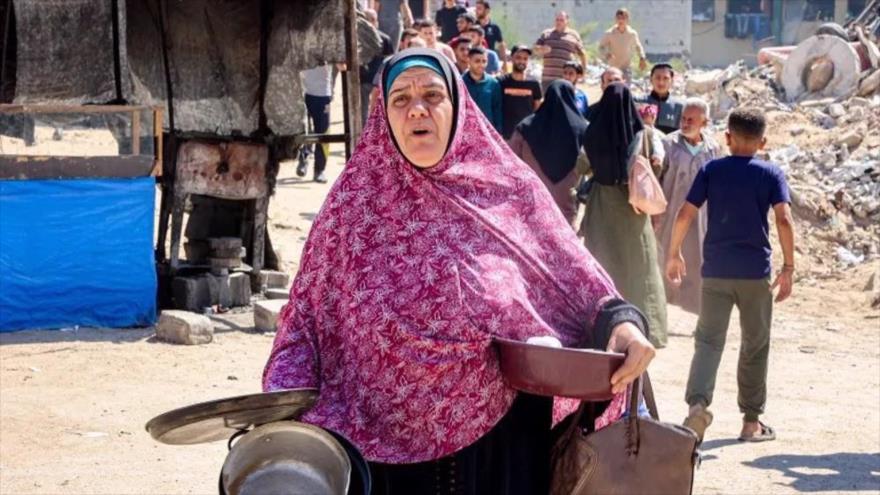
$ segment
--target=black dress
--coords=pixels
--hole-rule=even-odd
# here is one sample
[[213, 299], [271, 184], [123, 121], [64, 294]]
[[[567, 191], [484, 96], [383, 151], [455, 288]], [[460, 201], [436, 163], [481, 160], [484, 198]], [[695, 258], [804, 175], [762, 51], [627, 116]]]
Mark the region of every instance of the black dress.
[[538, 495], [548, 493], [550, 480], [550, 451], [553, 439], [551, 430], [552, 416], [552, 398], [519, 393], [509, 411], [493, 429], [473, 444], [453, 454], [436, 460], [412, 464], [392, 464], [370, 463], [372, 478], [372, 494], [379, 495]]

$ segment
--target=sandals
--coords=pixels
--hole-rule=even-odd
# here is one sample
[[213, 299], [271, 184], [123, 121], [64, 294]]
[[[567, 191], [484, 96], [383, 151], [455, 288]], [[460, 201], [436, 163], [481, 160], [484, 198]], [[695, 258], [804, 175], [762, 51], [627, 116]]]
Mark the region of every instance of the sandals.
[[695, 405], [690, 408], [687, 418], [684, 420], [683, 425], [693, 430], [696, 434], [700, 443], [702, 443], [705, 431], [712, 422], [713, 420], [713, 414], [702, 405]]
[[776, 440], [775, 429], [759, 421], [759, 424], [761, 428], [760, 432], [750, 436], [741, 436], [737, 439], [742, 442], [762, 442]]

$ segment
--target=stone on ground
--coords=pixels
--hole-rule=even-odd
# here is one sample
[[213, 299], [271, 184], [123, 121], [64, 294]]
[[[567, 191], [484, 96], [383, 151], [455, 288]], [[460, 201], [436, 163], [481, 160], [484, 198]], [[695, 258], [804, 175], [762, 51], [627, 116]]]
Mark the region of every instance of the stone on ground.
[[278, 317], [283, 307], [288, 300], [278, 299], [259, 301], [254, 304], [254, 321], [256, 330], [263, 332], [275, 332], [277, 328], [277, 323]]
[[268, 289], [264, 292], [265, 298], [272, 300], [276, 300], [280, 299], [287, 300], [289, 297], [290, 291], [286, 288], [281, 289], [275, 288]]
[[270, 270], [262, 270], [260, 273], [260, 283], [262, 287], [270, 288], [270, 289], [287, 287], [290, 279], [289, 275], [287, 273]]
[[213, 326], [211, 320], [203, 315], [185, 311], [173, 310], [164, 310], [160, 315], [159, 321], [156, 327], [156, 334], [159, 339], [171, 343], [187, 345], [209, 344], [213, 339]]

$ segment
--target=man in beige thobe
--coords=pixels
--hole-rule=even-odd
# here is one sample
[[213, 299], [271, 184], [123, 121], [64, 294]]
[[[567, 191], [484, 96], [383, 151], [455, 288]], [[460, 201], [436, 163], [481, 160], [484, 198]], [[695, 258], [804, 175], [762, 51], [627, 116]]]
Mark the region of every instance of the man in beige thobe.
[[[656, 218], [656, 231], [661, 260], [665, 260], [671, 237], [676, 214], [685, 202], [695, 176], [702, 165], [719, 156], [719, 146], [705, 131], [709, 113], [708, 105], [700, 98], [691, 98], [686, 101], [682, 114], [681, 129], [668, 135], [663, 141], [665, 153], [660, 179], [668, 204], [666, 212]], [[698, 221], [692, 224], [683, 242], [682, 251], [686, 266], [686, 275], [678, 287], [673, 286], [664, 277], [668, 302], [679, 306], [690, 313], [699, 314], [702, 286], [701, 268], [703, 259], [703, 243], [707, 227], [707, 213], [704, 205], [699, 211]]]

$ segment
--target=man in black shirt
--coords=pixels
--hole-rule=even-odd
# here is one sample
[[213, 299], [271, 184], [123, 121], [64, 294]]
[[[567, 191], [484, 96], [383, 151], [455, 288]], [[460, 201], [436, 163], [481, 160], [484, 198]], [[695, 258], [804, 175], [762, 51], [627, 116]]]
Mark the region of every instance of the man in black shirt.
[[540, 106], [542, 98], [541, 85], [539, 81], [527, 77], [525, 73], [532, 52], [530, 48], [526, 46], [515, 45], [511, 50], [510, 57], [512, 61], [512, 72], [503, 76], [498, 79], [502, 90], [502, 105], [503, 125], [502, 134], [505, 139], [510, 139], [517, 124], [524, 118], [531, 114]]
[[373, 79], [381, 67], [385, 58], [395, 53], [395, 47], [390, 37], [385, 33], [378, 29], [378, 17], [376, 12], [371, 9], [364, 9], [363, 13], [367, 19], [377, 30], [382, 43], [381, 53], [360, 67], [361, 102], [362, 126], [366, 122], [369, 111], [369, 107], [370, 95], [373, 89]]
[[457, 25], [458, 16], [468, 13], [465, 7], [457, 5], [456, 0], [444, 0], [444, 5], [435, 14], [435, 21], [441, 30], [440, 40], [444, 43], [449, 43], [454, 37], [458, 36], [459, 32]]
[[652, 68], [650, 77], [652, 85], [652, 92], [645, 97], [637, 99], [637, 103], [648, 103], [656, 105], [659, 109], [655, 125], [657, 129], [667, 134], [677, 131], [680, 127], [680, 122], [683, 109], [683, 102], [679, 99], [671, 96], [670, 92], [674, 82], [674, 71], [671, 65], [664, 63], [657, 64]]
[[489, 0], [478, 0], [476, 4], [475, 11], [479, 25], [483, 28], [485, 35], [485, 39], [489, 49], [495, 51], [500, 56], [502, 63], [507, 63], [508, 59], [507, 54], [507, 48], [504, 42], [501, 30], [499, 26], [491, 21], [491, 9]]

